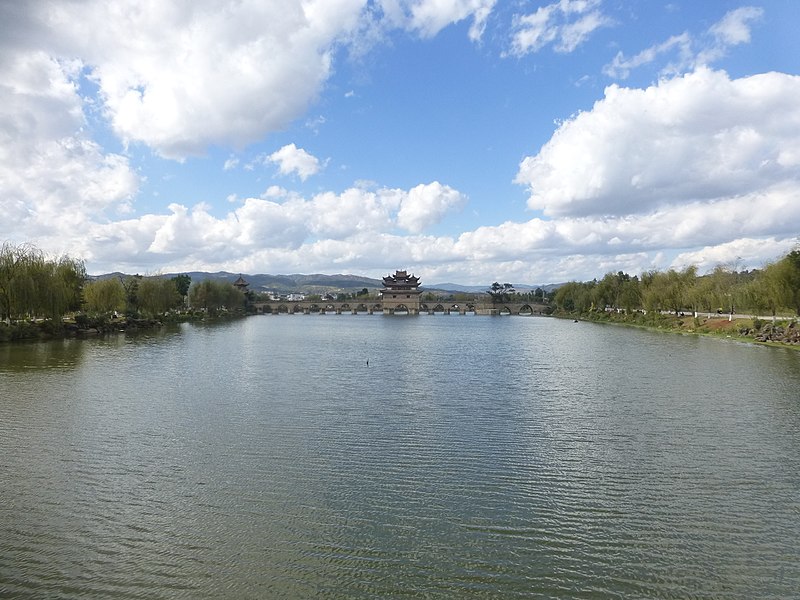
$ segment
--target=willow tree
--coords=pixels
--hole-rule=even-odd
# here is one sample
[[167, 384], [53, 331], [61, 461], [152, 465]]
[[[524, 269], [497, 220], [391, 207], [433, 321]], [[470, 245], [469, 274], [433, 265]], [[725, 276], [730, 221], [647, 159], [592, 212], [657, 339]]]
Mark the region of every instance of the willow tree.
[[21, 283], [26, 273], [28, 265], [35, 250], [32, 246], [26, 245], [17, 246], [5, 241], [0, 248], [0, 318], [8, 320], [15, 315], [18, 309], [19, 296], [25, 294], [25, 285], [29, 282]]
[[787, 286], [789, 289], [789, 305], [795, 312], [800, 317], [800, 249], [795, 249], [780, 261], [784, 267], [784, 275]]
[[161, 277], [153, 276], [155, 277], [145, 277], [139, 281], [137, 294], [139, 310], [145, 313], [153, 316], [165, 313], [167, 311], [180, 305], [181, 301], [181, 297], [174, 281]]
[[211, 314], [215, 314], [219, 309], [224, 308], [231, 310], [235, 310], [244, 306], [245, 298], [244, 294], [228, 282], [217, 281], [208, 279], [201, 282], [192, 284], [189, 291], [189, 302], [192, 307], [196, 309], [203, 309]]
[[98, 314], [105, 314], [124, 309], [126, 301], [125, 289], [119, 279], [112, 277], [112, 278], [97, 280], [86, 284], [83, 290], [83, 296], [86, 310], [91, 313]]
[[7, 242], [0, 247], [0, 318], [7, 320], [19, 316], [59, 318], [68, 311], [78, 309], [80, 305], [81, 291], [86, 275], [83, 261], [65, 255], [55, 260], [47, 259], [40, 250], [29, 244], [16, 246]]

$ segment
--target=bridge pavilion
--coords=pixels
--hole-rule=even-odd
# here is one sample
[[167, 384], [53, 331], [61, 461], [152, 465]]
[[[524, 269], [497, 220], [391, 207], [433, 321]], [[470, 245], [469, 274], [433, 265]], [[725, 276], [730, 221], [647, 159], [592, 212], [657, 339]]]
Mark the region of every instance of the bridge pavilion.
[[394, 314], [395, 311], [405, 309], [410, 314], [419, 314], [420, 306], [420, 296], [422, 292], [418, 289], [420, 284], [419, 278], [409, 274], [404, 269], [403, 271], [397, 270], [394, 275], [383, 277], [383, 283], [384, 287], [381, 291], [382, 305], [384, 314]]

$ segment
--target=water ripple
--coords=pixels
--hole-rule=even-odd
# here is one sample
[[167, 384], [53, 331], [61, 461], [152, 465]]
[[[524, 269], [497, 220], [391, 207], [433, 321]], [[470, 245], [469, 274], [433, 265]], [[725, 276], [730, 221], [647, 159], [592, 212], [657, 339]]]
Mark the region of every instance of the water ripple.
[[215, 328], [187, 327], [167, 335], [29, 348], [16, 355], [4, 354], [0, 372], [0, 596], [64, 598], [175, 598], [262, 597], [301, 598], [451, 597], [468, 598], [792, 598], [800, 586], [800, 408], [795, 390], [800, 388], [800, 368], [796, 355], [729, 344], [538, 319], [389, 319], [345, 316], [333, 319], [266, 316]]

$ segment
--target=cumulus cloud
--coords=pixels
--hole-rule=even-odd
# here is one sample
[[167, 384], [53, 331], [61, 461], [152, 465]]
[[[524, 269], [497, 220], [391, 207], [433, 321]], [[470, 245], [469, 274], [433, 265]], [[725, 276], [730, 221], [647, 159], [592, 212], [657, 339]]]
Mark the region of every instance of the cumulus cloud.
[[800, 176], [800, 107], [795, 100], [800, 94], [800, 77], [771, 73], [731, 80], [726, 73], [703, 68], [679, 78], [663, 81], [644, 90], [610, 86], [592, 109], [564, 122], [537, 155], [523, 159], [515, 180], [530, 187], [529, 207], [550, 216], [618, 215], [647, 213], [673, 204], [697, 201], [711, 201], [744, 195], [785, 183], [795, 184]]
[[566, 53], [572, 52], [587, 39], [598, 28], [611, 25], [613, 21], [599, 10], [600, 0], [562, 0], [538, 8], [534, 13], [515, 16], [515, 30], [512, 36], [510, 54], [519, 56], [538, 51], [548, 45], [553, 45], [555, 52]]
[[673, 75], [702, 66], [709, 66], [726, 55], [729, 47], [750, 42], [752, 25], [763, 17], [763, 8], [746, 6], [735, 9], [725, 14], [721, 20], [714, 24], [703, 34], [696, 38], [687, 32], [672, 36], [665, 41], [647, 48], [629, 58], [619, 51], [612, 61], [603, 68], [603, 72], [610, 77], [617, 79], [626, 79], [632, 70], [654, 62], [663, 56], [669, 59], [661, 70], [662, 74]]
[[145, 143], [162, 156], [177, 159], [203, 154], [209, 145], [216, 144], [239, 147], [262, 138], [268, 132], [280, 129], [305, 112], [330, 74], [332, 55], [337, 43], [359, 24], [364, 0], [312, 0], [288, 3], [275, 0], [251, 3], [221, 3], [207, 0], [187, 4], [170, 2], [141, 3], [135, 0], [69, 2], [55, 3], [31, 0], [24, 11], [7, 13], [15, 21], [7, 26], [8, 30], [22, 23], [34, 41], [47, 39], [47, 46], [56, 58], [80, 56], [86, 77], [98, 86], [106, 115], [115, 133], [127, 143]]
[[0, 88], [0, 213], [0, 238], [25, 242], [33, 238], [43, 240], [55, 250], [63, 252], [72, 249], [64, 245], [66, 240], [82, 233], [76, 230], [92, 215], [97, 218], [118, 216], [129, 211], [132, 199], [138, 189], [139, 179], [123, 156], [104, 152], [99, 145], [86, 137], [83, 132], [85, 124], [80, 97], [69, 76], [72, 65], [60, 63], [43, 53], [35, 51], [21, 52], [8, 49], [0, 55], [0, 70], [4, 75]]
[[762, 267], [776, 258], [790, 252], [797, 244], [798, 238], [778, 238], [771, 236], [764, 238], [742, 238], [714, 246], [705, 246], [697, 250], [680, 253], [672, 262], [671, 267], [680, 269], [690, 266], [697, 266], [700, 272], [709, 272], [719, 265], [731, 266], [736, 269], [743, 268], [741, 264], [742, 257], [747, 257], [749, 267]]
[[[391, 239], [394, 246], [411, 256], [414, 242], [390, 232], [398, 227], [419, 234], [465, 203], [465, 197], [453, 188], [434, 182], [405, 190], [393, 188], [367, 189], [352, 187], [339, 194], [324, 191], [309, 198], [272, 185], [261, 198], [246, 198], [221, 217], [215, 216], [211, 207], [203, 203], [190, 207], [175, 203], [169, 205], [168, 214], [150, 215], [104, 223], [83, 215], [79, 234], [73, 232], [74, 247], [80, 255], [95, 263], [110, 261], [114, 269], [134, 264], [137, 271], [147, 267], [165, 269], [226, 268], [247, 264], [257, 256], [281, 256], [284, 262], [289, 255], [308, 256], [313, 249], [328, 248], [324, 258], [329, 264], [363, 257], [353, 248], [362, 248], [364, 253], [379, 261], [381, 256], [390, 259], [395, 253], [376, 247], [375, 239]], [[261, 269], [287, 267], [285, 263], [262, 265]], [[307, 269], [318, 263], [310, 262], [302, 268]]]
[[465, 196], [449, 186], [443, 186], [438, 181], [431, 184], [419, 185], [410, 190], [408, 194], [402, 199], [400, 209], [397, 215], [397, 222], [400, 227], [412, 233], [420, 233], [429, 227], [439, 222], [448, 212], [461, 209], [465, 204], [467, 200]]
[[300, 179], [304, 181], [309, 177], [318, 173], [320, 169], [320, 163], [319, 159], [292, 143], [284, 146], [267, 157], [269, 161], [277, 165], [280, 173], [284, 175], [296, 174]]
[[200, 0], [189, 3], [91, 0], [53, 3], [42, 0], [31, 0], [18, 10], [9, 4], [3, 8], [2, 33], [7, 44], [28, 48], [45, 47], [55, 61], [78, 58], [79, 68], [74, 77], [96, 84], [102, 109], [115, 134], [127, 144], [143, 143], [163, 157], [180, 160], [204, 154], [209, 146], [218, 145], [241, 148], [283, 128], [305, 113], [331, 74], [334, 54], [340, 45], [357, 43], [355, 33], [364, 33], [367, 21], [378, 19], [377, 30], [402, 27], [428, 38], [450, 24], [472, 17], [471, 38], [478, 40], [496, 0], [382, 0], [381, 11], [375, 11], [363, 0], [326, 0], [242, 2], [221, 3], [216, 0]]

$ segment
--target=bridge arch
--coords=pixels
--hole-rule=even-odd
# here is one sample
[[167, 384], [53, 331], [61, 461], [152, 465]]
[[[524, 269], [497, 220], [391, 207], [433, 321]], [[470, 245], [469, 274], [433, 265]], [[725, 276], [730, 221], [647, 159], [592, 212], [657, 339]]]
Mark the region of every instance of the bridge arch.
[[400, 315], [405, 315], [412, 314], [408, 307], [404, 304], [399, 304], [391, 308], [387, 308], [389, 314]]

